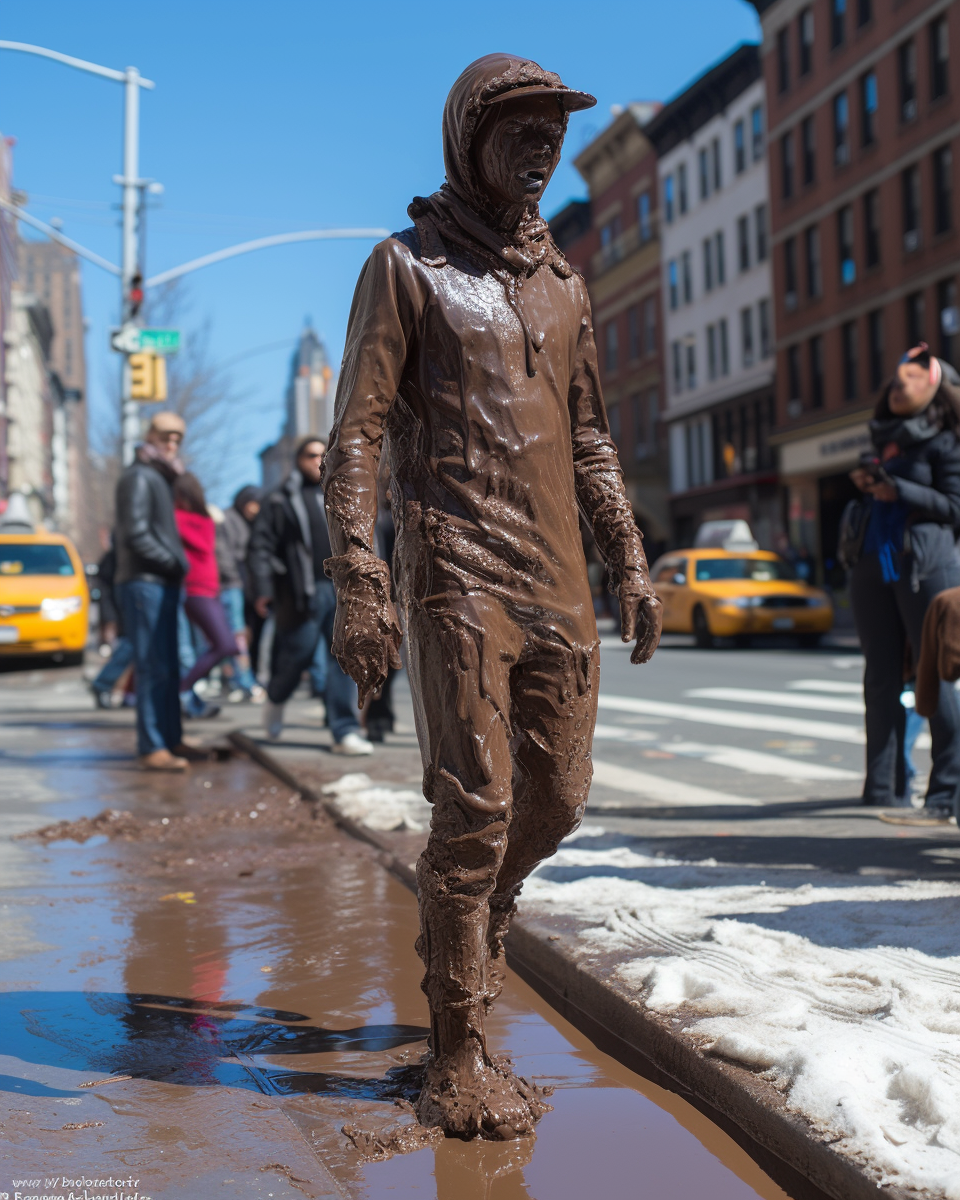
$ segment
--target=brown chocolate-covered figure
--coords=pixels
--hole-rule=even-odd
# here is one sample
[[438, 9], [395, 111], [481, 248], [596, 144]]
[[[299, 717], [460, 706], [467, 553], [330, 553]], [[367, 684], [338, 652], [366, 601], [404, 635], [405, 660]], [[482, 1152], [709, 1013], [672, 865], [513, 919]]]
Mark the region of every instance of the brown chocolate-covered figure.
[[599, 643], [578, 523], [578, 506], [592, 528], [621, 605], [623, 641], [637, 639], [632, 662], [647, 662], [658, 644], [661, 619], [601, 398], [589, 301], [583, 280], [564, 260], [537, 205], [558, 161], [569, 112], [596, 103], [527, 59], [494, 53], [468, 66], [449, 93], [442, 122], [447, 183], [409, 208], [415, 226], [378, 244], [362, 271], [352, 308], [323, 485], [334, 557], [326, 563], [340, 598], [333, 651], [364, 693], [377, 690], [397, 656], [401, 636], [386, 566], [374, 553], [378, 468], [385, 435], [392, 475], [397, 590], [424, 769], [424, 793], [434, 807], [429, 842], [418, 864], [424, 984], [431, 1012], [431, 1057], [418, 1109], [420, 1120], [464, 1137], [510, 1138], [527, 1134], [548, 1106], [485, 1047], [484, 1017], [501, 986], [503, 941], [524, 878], [579, 824], [587, 801], [599, 677]]

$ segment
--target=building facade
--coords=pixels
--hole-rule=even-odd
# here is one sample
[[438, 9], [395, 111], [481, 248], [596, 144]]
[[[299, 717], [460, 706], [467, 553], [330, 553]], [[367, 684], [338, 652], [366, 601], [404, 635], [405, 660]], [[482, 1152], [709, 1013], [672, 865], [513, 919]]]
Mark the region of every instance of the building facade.
[[774, 385], [774, 346], [764, 92], [759, 47], [744, 44], [664, 107], [646, 130], [658, 153], [661, 215], [661, 259], [667, 404], [662, 418], [669, 435], [671, 520], [676, 544], [689, 545], [704, 520], [735, 518], [748, 520], [761, 546], [773, 548], [782, 530], [776, 460], [769, 440], [775, 420]]
[[612, 433], [619, 451], [627, 492], [652, 558], [667, 542], [670, 532], [665, 444], [661, 427], [662, 387], [659, 214], [655, 152], [644, 130], [659, 108], [657, 103], [633, 103], [614, 115], [613, 121], [575, 158], [575, 165], [588, 186], [589, 200], [571, 202], [549, 222], [555, 238], [572, 265], [584, 276], [591, 299], [602, 387]]
[[285, 397], [285, 419], [280, 438], [260, 452], [263, 488], [270, 489], [277, 487], [292, 469], [295, 446], [304, 437], [313, 433], [326, 440], [333, 422], [336, 382], [324, 344], [309, 322], [302, 331], [292, 357]]
[[791, 541], [818, 557], [825, 579], [841, 582], [835, 562], [837, 527], [845, 502], [855, 493], [847, 474], [869, 442], [867, 422], [880, 390], [904, 351], [921, 340], [952, 361], [960, 351], [957, 287], [960, 247], [954, 201], [954, 148], [960, 129], [956, 66], [950, 48], [960, 46], [960, 11], [948, 0], [753, 0], [763, 25], [763, 66], [768, 98], [772, 234], [777, 345], [776, 433]]

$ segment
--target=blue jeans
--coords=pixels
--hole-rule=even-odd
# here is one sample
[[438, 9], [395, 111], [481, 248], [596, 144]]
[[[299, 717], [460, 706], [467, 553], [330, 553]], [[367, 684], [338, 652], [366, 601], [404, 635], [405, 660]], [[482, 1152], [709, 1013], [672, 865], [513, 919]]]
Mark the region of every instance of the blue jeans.
[[312, 694], [316, 697], [321, 697], [325, 696], [329, 654], [326, 639], [321, 635], [318, 641], [316, 650], [309, 669], [309, 675]]
[[131, 640], [124, 635], [119, 637], [113, 647], [110, 659], [106, 662], [101, 671], [92, 682], [91, 686], [95, 692], [111, 692], [123, 674], [134, 658], [134, 650]]
[[247, 692], [251, 692], [256, 685], [248, 652], [246, 651], [244, 595], [241, 586], [222, 589], [220, 597], [227, 615], [228, 622], [241, 647], [241, 653], [229, 660], [232, 665], [235, 684]]
[[172, 750], [182, 742], [181, 712], [178, 692], [180, 673], [178, 655], [177, 616], [180, 592], [179, 586], [142, 581], [131, 581], [118, 586], [125, 631], [133, 646], [136, 677], [138, 754], [145, 755], [164, 748]]
[[[295, 691], [303, 673], [312, 664], [321, 635], [331, 646], [336, 605], [335, 591], [331, 581], [324, 579], [315, 582], [316, 591], [310, 602], [310, 609], [300, 624], [286, 628], [276, 627], [272, 657], [272, 672], [267, 694], [270, 702], [284, 704]], [[333, 655], [328, 656], [324, 696], [328, 725], [335, 741], [340, 742], [347, 734], [360, 729], [356, 685], [342, 670]]]

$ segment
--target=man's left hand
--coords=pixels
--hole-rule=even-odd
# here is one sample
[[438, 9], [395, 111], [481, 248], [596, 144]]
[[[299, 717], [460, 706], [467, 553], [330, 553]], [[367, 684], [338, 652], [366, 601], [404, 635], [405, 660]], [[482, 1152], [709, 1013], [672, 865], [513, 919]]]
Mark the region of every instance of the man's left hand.
[[650, 660], [660, 641], [663, 615], [661, 602], [645, 581], [635, 578], [627, 578], [622, 582], [618, 591], [621, 613], [621, 640], [627, 644], [636, 638], [636, 644], [631, 655], [631, 663], [642, 664]]

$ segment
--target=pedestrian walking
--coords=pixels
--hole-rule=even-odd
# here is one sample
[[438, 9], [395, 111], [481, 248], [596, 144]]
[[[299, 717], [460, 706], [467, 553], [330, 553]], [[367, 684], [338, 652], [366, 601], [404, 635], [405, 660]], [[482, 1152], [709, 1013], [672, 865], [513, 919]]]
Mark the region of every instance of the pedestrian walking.
[[[870, 428], [874, 449], [850, 475], [865, 497], [847, 507], [841, 527], [841, 558], [850, 571], [851, 604], [865, 660], [866, 758], [865, 805], [909, 808], [911, 795], [903, 783], [896, 788], [897, 760], [904, 742], [906, 713], [901, 701], [906, 646], [920, 647], [924, 616], [935, 595], [960, 583], [960, 561], [955, 544], [955, 531], [960, 522], [960, 375], [922, 344], [907, 353], [878, 401]], [[955, 689], [945, 682], [940, 684], [937, 712], [930, 720], [933, 762], [923, 813], [890, 816], [899, 823], [945, 822], [954, 815], [960, 779], [960, 707]]]
[[217, 525], [217, 554], [220, 571], [220, 597], [238, 646], [238, 653], [229, 664], [233, 687], [228, 699], [263, 701], [265, 693], [255, 678], [256, 661], [251, 654], [251, 639], [248, 631], [254, 618], [261, 627], [263, 622], [253, 611], [254, 596], [246, 561], [252, 527], [260, 508], [260, 491], [255, 487], [247, 484], [237, 492], [230, 507], [223, 513], [223, 522]]
[[213, 518], [209, 515], [202, 486], [194, 474], [184, 473], [175, 480], [173, 491], [176, 522], [189, 565], [184, 581], [185, 598], [184, 607], [188, 619], [202, 634], [205, 642], [192, 667], [180, 681], [180, 693], [190, 692], [195, 684], [226, 658], [236, 655], [239, 649], [220, 598], [220, 575], [216, 554], [216, 530]]
[[113, 708], [113, 693], [120, 690], [120, 684], [133, 662], [134, 655], [132, 643], [125, 633], [119, 601], [116, 591], [116, 549], [112, 538], [110, 547], [102, 557], [98, 565], [99, 613], [101, 652], [104, 646], [108, 647], [111, 656], [90, 684], [91, 691], [99, 708], [108, 709]]
[[137, 701], [137, 746], [143, 769], [181, 772], [195, 754], [183, 744], [179, 695], [177, 612], [181, 583], [188, 565], [174, 515], [172, 483], [184, 470], [178, 454], [186, 429], [182, 418], [171, 411], [153, 415], [144, 443], [137, 447], [134, 461], [121, 473], [116, 492], [116, 584], [125, 630], [133, 646]]
[[[324, 574], [324, 561], [332, 556], [319, 479], [326, 446], [316, 436], [304, 438], [297, 448], [294, 469], [282, 486], [266, 498], [252, 528], [248, 561], [257, 595], [255, 604], [258, 614], [264, 619], [272, 606], [275, 623], [271, 673], [264, 716], [265, 729], [271, 740], [281, 736], [284, 707], [313, 661], [320, 636], [332, 645], [336, 600], [333, 584]], [[356, 686], [331, 654], [327, 664], [324, 698], [327, 722], [334, 740], [334, 752], [347, 755], [372, 754], [372, 744], [361, 735]]]

